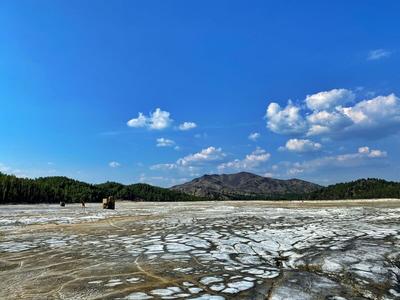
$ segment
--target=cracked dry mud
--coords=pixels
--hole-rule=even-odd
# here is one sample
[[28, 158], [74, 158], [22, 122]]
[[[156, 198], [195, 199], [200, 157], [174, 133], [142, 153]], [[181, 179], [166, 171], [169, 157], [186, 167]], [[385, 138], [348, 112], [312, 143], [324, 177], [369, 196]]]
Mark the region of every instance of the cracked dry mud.
[[62, 208], [54, 205], [26, 206], [2, 206], [0, 214], [0, 299], [253, 299], [400, 299], [400, 200], [374, 202], [324, 202], [318, 203], [244, 202], [158, 203], [117, 203], [117, 211], [102, 210], [98, 204], [90, 204], [85, 211], [76, 204]]

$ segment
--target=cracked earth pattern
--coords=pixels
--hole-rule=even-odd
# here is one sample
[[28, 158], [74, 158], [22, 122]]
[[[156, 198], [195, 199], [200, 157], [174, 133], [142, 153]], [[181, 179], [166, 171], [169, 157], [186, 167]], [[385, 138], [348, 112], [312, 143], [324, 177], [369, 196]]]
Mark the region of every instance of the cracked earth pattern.
[[265, 202], [141, 203], [118, 203], [115, 211], [102, 210], [98, 204], [90, 204], [85, 210], [74, 204], [62, 209], [54, 205], [42, 206], [3, 206], [0, 215], [0, 299], [262, 299], [400, 299], [400, 201], [393, 200], [376, 204], [371, 203], [318, 205], [307, 203], [288, 204]]

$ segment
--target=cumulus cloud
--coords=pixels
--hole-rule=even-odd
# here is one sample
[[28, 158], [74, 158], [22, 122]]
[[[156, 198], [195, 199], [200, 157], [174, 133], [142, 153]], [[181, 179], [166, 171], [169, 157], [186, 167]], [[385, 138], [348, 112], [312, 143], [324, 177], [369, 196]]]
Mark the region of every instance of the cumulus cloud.
[[307, 95], [305, 100], [306, 104], [309, 109], [318, 111], [330, 109], [339, 105], [342, 105], [352, 101], [356, 98], [352, 91], [345, 89], [331, 89], [333, 90], [320, 92], [312, 95]]
[[115, 161], [111, 161], [109, 164], [109, 167], [113, 168], [117, 168], [121, 166], [121, 164], [120, 163]]
[[365, 100], [361, 101], [352, 107], [339, 107], [338, 111], [349, 118], [352, 122], [352, 124], [346, 128], [343, 129], [348, 132], [354, 132], [362, 134], [377, 134], [382, 136], [399, 131], [400, 127], [400, 99], [393, 94], [386, 96], [379, 96], [369, 100]]
[[180, 124], [178, 128], [180, 129], [178, 130], [185, 131], [196, 128], [197, 126], [197, 124], [193, 122], [185, 122], [181, 124]]
[[243, 159], [236, 159], [232, 161], [220, 164], [217, 169], [222, 172], [228, 169], [241, 170], [251, 170], [259, 166], [263, 163], [267, 161], [268, 161], [271, 156], [271, 154], [266, 152], [265, 150], [258, 147], [256, 150], [249, 154]]
[[159, 108], [158, 108], [153, 112], [148, 115], [150, 116], [145, 116], [143, 113], [139, 112], [138, 117], [132, 119], [127, 122], [127, 126], [137, 128], [141, 127], [145, 127], [149, 129], [160, 130], [164, 129], [170, 126], [173, 121], [170, 117], [170, 113], [166, 111], [164, 111]]
[[144, 127], [148, 125], [148, 117], [144, 116], [140, 111], [137, 118], [130, 119], [127, 123], [128, 126], [131, 127], [137, 128], [140, 127]]
[[306, 132], [306, 136], [317, 136], [335, 134], [340, 134], [348, 126], [352, 125], [352, 121], [348, 117], [337, 111], [316, 111], [306, 117], [308, 127]]
[[150, 167], [151, 170], [172, 170], [176, 169], [182, 171], [194, 172], [195, 168], [209, 162], [218, 161], [224, 158], [226, 155], [222, 150], [222, 148], [218, 148], [211, 146], [196, 153], [190, 154], [179, 159], [174, 163], [157, 164]]
[[369, 51], [367, 58], [369, 60], [378, 60], [389, 57], [392, 54], [391, 51], [390, 51], [383, 49], [377, 49]]
[[267, 126], [271, 131], [280, 134], [303, 136], [315, 136], [335, 138], [354, 138], [355, 136], [367, 138], [377, 138], [386, 136], [394, 133], [400, 131], [400, 99], [393, 94], [385, 96], [378, 96], [374, 98], [360, 101], [351, 105], [344, 106], [344, 103], [354, 102], [354, 94], [348, 90], [342, 89], [336, 89], [329, 91], [310, 95], [304, 100], [305, 106], [295, 105], [290, 101], [286, 107], [282, 109], [277, 103], [270, 103], [267, 109], [266, 117], [267, 121]]
[[214, 161], [219, 160], [226, 156], [226, 155], [222, 150], [221, 148], [216, 148], [212, 146], [209, 147], [204, 149], [203, 149], [199, 152], [192, 154], [189, 155], [182, 158], [178, 159], [177, 164], [180, 165], [184, 166], [192, 164], [205, 162], [210, 161]]
[[248, 138], [249, 140], [254, 141], [258, 141], [256, 140], [260, 137], [260, 133], [256, 132], [252, 133], [248, 136]]
[[159, 147], [171, 147], [175, 145], [175, 142], [172, 140], [164, 138], [159, 138], [155, 141], [157, 142], [156, 146]]
[[308, 152], [320, 150], [322, 146], [320, 143], [317, 143], [307, 139], [291, 139], [287, 141], [285, 146], [284, 147], [280, 147], [280, 150], [286, 150], [292, 152]]
[[270, 103], [268, 107], [266, 112], [267, 126], [270, 130], [276, 133], [285, 134], [299, 134], [303, 132], [306, 128], [306, 123], [300, 112], [300, 107], [294, 106], [290, 100], [288, 104], [283, 110], [278, 103]]
[[366, 146], [358, 148], [358, 152], [359, 154], [364, 155], [371, 158], [376, 158], [385, 157], [387, 156], [387, 152], [386, 151], [376, 150], [370, 150], [370, 148]]

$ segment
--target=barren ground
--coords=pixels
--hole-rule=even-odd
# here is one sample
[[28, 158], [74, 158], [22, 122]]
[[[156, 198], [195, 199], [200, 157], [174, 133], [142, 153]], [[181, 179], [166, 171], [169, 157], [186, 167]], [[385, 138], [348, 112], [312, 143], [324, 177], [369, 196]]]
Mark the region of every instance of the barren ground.
[[140, 203], [118, 202], [116, 211], [101, 210], [100, 204], [89, 204], [85, 210], [78, 205], [67, 205], [66, 209], [55, 205], [0, 206], [0, 299], [255, 299], [400, 299], [400, 200], [365, 201], [282, 202], [243, 201], [233, 202], [161, 203]]

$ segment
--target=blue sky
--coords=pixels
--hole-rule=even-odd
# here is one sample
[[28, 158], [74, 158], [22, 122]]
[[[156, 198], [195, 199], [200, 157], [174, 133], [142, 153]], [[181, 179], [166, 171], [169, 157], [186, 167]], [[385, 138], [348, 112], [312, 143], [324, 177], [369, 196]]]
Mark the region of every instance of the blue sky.
[[1, 1], [0, 9], [0, 171], [30, 177], [62, 175], [94, 183], [110, 180], [126, 183], [143, 182], [164, 186], [174, 185], [206, 173], [230, 173], [245, 171], [280, 178], [299, 178], [325, 184], [365, 177], [377, 177], [400, 181], [400, 36], [399, 1], [91, 1], [44, 1]]

